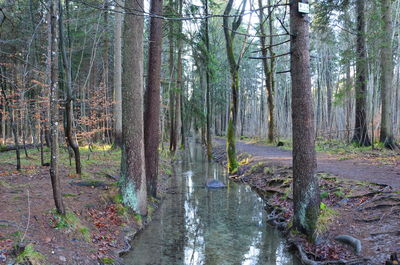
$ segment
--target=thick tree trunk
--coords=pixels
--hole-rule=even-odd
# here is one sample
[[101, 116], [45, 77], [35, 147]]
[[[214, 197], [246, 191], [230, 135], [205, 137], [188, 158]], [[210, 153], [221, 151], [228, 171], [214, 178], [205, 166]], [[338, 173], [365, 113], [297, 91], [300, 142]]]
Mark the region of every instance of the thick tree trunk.
[[113, 111], [114, 117], [114, 143], [117, 147], [122, 145], [122, 100], [121, 89], [122, 67], [122, 28], [123, 18], [122, 9], [124, 2], [123, 0], [115, 0], [116, 5], [115, 8], [115, 16], [114, 39], [114, 107]]
[[[122, 148], [121, 171], [122, 185], [121, 189], [124, 203], [135, 211], [142, 215], [147, 215], [147, 196], [145, 166], [144, 141], [143, 114], [143, 37], [144, 21], [142, 16], [126, 15], [124, 23], [124, 40], [122, 86], [122, 129], [123, 135]], [[143, 6], [143, 0], [126, 0], [125, 7], [129, 10], [140, 10]]]
[[[161, 58], [162, 46], [162, 20], [157, 18], [152, 17], [150, 23], [149, 49], [148, 64], [148, 69], [147, 90], [145, 96], [144, 130], [145, 140], [146, 175], [147, 181], [147, 190], [148, 194], [156, 198], [157, 194], [158, 161], [159, 159], [158, 149], [160, 138], [160, 84]], [[151, 0], [151, 13], [161, 16], [162, 14], [163, 0]]]
[[65, 210], [62, 196], [59, 171], [59, 157], [58, 134], [59, 119], [58, 110], [58, 69], [58, 21], [59, 17], [57, 5], [57, 0], [50, 0], [49, 15], [49, 28], [50, 26], [49, 35], [48, 62], [50, 65], [50, 80], [49, 84], [50, 92], [50, 135], [51, 139], [50, 144], [51, 159], [50, 168], [50, 173], [55, 203], [57, 210], [59, 214], [65, 215]]
[[291, 5], [290, 14], [291, 42], [291, 67], [292, 89], [292, 118], [293, 126], [292, 130], [293, 144], [293, 190], [294, 212], [294, 228], [312, 238], [315, 230], [320, 208], [320, 197], [318, 181], [316, 174], [316, 165], [315, 138], [314, 117], [312, 103], [311, 84], [310, 59], [309, 48], [310, 50], [308, 17], [298, 12], [298, 6], [299, 0], [294, 0]]
[[391, 37], [392, 35], [391, 4], [392, 0], [382, 0], [381, 6], [382, 4], [383, 27], [383, 31], [381, 61], [381, 86], [382, 114], [381, 125], [380, 138], [380, 142], [384, 143], [385, 147], [392, 149], [394, 149], [396, 146], [394, 139], [393, 125], [392, 121], [393, 115], [392, 108], [393, 86], [393, 60], [392, 41]]
[[367, 63], [365, 41], [365, 0], [357, 0], [356, 4], [357, 20], [357, 51], [356, 74], [356, 94], [355, 92], [356, 99], [355, 122], [355, 127], [352, 142], [356, 143], [362, 146], [370, 146], [371, 144], [368, 134], [367, 128], [366, 107], [366, 103], [367, 83], [366, 79], [367, 71]]

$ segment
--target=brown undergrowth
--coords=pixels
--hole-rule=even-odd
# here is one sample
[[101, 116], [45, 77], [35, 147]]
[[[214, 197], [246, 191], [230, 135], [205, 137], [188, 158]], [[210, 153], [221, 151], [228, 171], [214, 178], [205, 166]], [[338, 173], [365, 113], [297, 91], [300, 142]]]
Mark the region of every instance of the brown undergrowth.
[[[253, 158], [249, 153], [239, 153], [238, 159], [240, 165], [237, 175], [231, 175], [231, 179], [248, 185], [264, 199], [268, 213], [268, 222], [284, 232], [287, 236], [289, 243], [297, 248], [301, 248], [299, 254], [303, 254], [303, 263], [308, 264], [385, 264], [391, 253], [400, 251], [400, 192], [388, 186], [350, 180], [323, 173], [318, 173], [321, 191], [321, 211], [317, 229], [317, 240], [313, 243], [308, 242], [301, 234], [295, 232], [291, 227], [293, 213], [292, 204], [292, 168], [275, 165], [266, 159], [259, 157]], [[334, 239], [341, 234], [360, 240], [362, 247], [360, 253], [356, 253], [353, 247], [340, 243]], [[226, 164], [226, 154], [223, 146], [217, 146], [214, 150], [214, 157], [218, 163]], [[326, 261], [333, 261], [337, 263], [330, 263]]]
[[[29, 150], [30, 158], [22, 160], [23, 168], [20, 172], [15, 170], [13, 152], [0, 153], [0, 264], [14, 264], [13, 262], [36, 264], [120, 264], [119, 254], [129, 248], [129, 239], [151, 219], [151, 214], [157, 206], [157, 201], [150, 199], [149, 206], [150, 217], [145, 220], [124, 206], [118, 191], [118, 183], [120, 152], [116, 150], [101, 148], [89, 150], [81, 149], [84, 175], [79, 176], [73, 173], [74, 165], [69, 165], [68, 152], [62, 152], [60, 158], [62, 165], [60, 169], [62, 190], [64, 202], [67, 208], [67, 215], [63, 217], [56, 214], [55, 210], [49, 173], [49, 168], [41, 166], [39, 154], [36, 150]], [[167, 160], [163, 160], [161, 167], [160, 189], [162, 193], [164, 183], [168, 177], [165, 173], [168, 169]]]

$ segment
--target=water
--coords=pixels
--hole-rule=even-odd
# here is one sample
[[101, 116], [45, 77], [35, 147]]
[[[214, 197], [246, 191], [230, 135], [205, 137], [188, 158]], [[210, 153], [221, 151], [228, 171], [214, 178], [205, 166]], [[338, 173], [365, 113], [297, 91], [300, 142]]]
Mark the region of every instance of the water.
[[[191, 264], [220, 265], [276, 265], [299, 265], [287, 250], [277, 231], [265, 223], [266, 215], [263, 202], [248, 186], [236, 184], [228, 180], [222, 167], [215, 163], [208, 163], [204, 156], [204, 152], [199, 145], [191, 144], [184, 161], [173, 167], [175, 176], [171, 177], [171, 186], [165, 199], [150, 225], [132, 241], [133, 250], [124, 259], [124, 265], [187, 265]], [[227, 185], [227, 189], [208, 190], [203, 185], [209, 177], [221, 180]]]

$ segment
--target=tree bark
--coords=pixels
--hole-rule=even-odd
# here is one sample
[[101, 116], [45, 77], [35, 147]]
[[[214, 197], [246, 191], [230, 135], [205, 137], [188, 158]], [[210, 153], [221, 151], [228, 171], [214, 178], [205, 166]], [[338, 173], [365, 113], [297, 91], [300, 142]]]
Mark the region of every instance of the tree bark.
[[[145, 96], [144, 130], [145, 139], [145, 149], [147, 188], [147, 193], [155, 198], [157, 194], [158, 160], [159, 160], [158, 148], [160, 139], [160, 79], [161, 63], [162, 41], [162, 20], [157, 18], [152, 17], [150, 23], [149, 49], [148, 62], [148, 69], [147, 90]], [[162, 16], [163, 0], [151, 0], [151, 13]]]
[[236, 17], [232, 23], [232, 27], [229, 27], [229, 15], [231, 11], [233, 4], [233, 0], [229, 0], [225, 9], [224, 14], [223, 23], [226, 46], [227, 56], [229, 64], [231, 79], [231, 99], [229, 109], [229, 114], [227, 130], [227, 140], [226, 144], [228, 161], [227, 167], [229, 173], [235, 173], [238, 168], [238, 164], [236, 156], [236, 133], [238, 108], [239, 86], [239, 65], [235, 58], [234, 53], [233, 45], [234, 41], [235, 33], [241, 24], [243, 11], [246, 4], [246, 0], [242, 4], [242, 11], [239, 17]]
[[318, 181], [316, 175], [316, 165], [314, 116], [312, 104], [310, 61], [309, 25], [307, 21], [308, 17], [298, 12], [298, 4], [301, 0], [295, 0], [291, 1], [290, 16], [291, 40], [291, 64], [292, 98], [292, 118], [293, 126], [292, 130], [293, 144], [293, 190], [294, 212], [294, 228], [312, 238], [315, 230], [320, 208], [320, 197]]
[[[206, 53], [205, 61], [206, 59], [206, 111], [207, 109], [206, 116], [206, 135], [207, 149], [207, 153], [208, 161], [211, 161], [212, 157], [212, 147], [211, 124], [211, 102], [210, 95], [211, 97], [210, 74], [210, 54], [209, 31], [209, 25], [208, 18], [207, 18], [206, 18], [204, 22], [205, 31], [204, 32], [204, 33]], [[205, 16], [207, 17], [208, 15], [209, 11], [208, 4], [208, 0], [204, 0], [205, 6]]]
[[393, 118], [392, 106], [393, 88], [393, 65], [392, 34], [392, 23], [391, 14], [392, 10], [391, 5], [392, 0], [382, 0], [381, 4], [383, 20], [383, 31], [381, 57], [381, 90], [382, 110], [382, 114], [380, 136], [380, 141], [384, 144], [386, 148], [392, 149], [396, 148], [394, 137], [392, 118]]
[[[121, 171], [122, 185], [121, 189], [124, 203], [135, 211], [142, 215], [147, 215], [147, 197], [145, 167], [144, 140], [143, 115], [143, 39], [144, 21], [142, 16], [130, 15], [126, 15], [124, 23], [124, 40], [123, 63], [122, 86], [122, 131], [123, 135], [122, 148]], [[140, 10], [143, 6], [143, 0], [126, 0], [125, 7], [129, 10]]]
[[[67, 139], [68, 144], [74, 152], [75, 162], [75, 169], [77, 174], [81, 174], [81, 164], [80, 153], [78, 144], [75, 139], [75, 136], [73, 132], [73, 109], [72, 86], [72, 69], [70, 63], [71, 62], [68, 58], [66, 49], [65, 45], [64, 34], [64, 27], [62, 3], [61, 0], [59, 0], [59, 33], [60, 47], [62, 55], [62, 62], [65, 73], [65, 96], [65, 135]], [[68, 1], [66, 4], [68, 5]]]
[[114, 39], [114, 110], [114, 144], [120, 147], [122, 144], [122, 97], [121, 93], [122, 63], [122, 28], [123, 18], [122, 9], [124, 4], [124, 0], [115, 0], [116, 5], [115, 8], [115, 16]]
[[356, 94], [355, 92], [356, 100], [355, 123], [355, 127], [352, 142], [353, 142], [361, 146], [370, 146], [371, 144], [368, 134], [367, 128], [366, 107], [366, 103], [367, 83], [366, 79], [367, 71], [367, 63], [365, 41], [365, 0], [357, 0], [356, 4], [357, 20], [357, 51], [356, 74]]
[[49, 13], [49, 39], [48, 60], [50, 72], [49, 89], [50, 87], [50, 135], [51, 139], [50, 144], [51, 159], [50, 166], [50, 173], [53, 191], [53, 195], [57, 211], [60, 214], [65, 215], [65, 210], [62, 196], [59, 171], [59, 163], [58, 128], [59, 124], [58, 105], [58, 91], [59, 87], [58, 80], [58, 55], [59, 57], [58, 48], [58, 21], [59, 17], [57, 5], [57, 0], [50, 0]]

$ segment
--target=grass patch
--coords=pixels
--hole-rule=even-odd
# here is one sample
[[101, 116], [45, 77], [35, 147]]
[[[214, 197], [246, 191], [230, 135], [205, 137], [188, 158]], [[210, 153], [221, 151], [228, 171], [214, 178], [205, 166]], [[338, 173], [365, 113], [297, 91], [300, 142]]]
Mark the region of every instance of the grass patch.
[[321, 202], [320, 207], [320, 215], [319, 215], [316, 227], [316, 231], [314, 232], [318, 235], [320, 235], [322, 234], [328, 230], [329, 226], [339, 214], [338, 213], [338, 212], [328, 207], [327, 206], [327, 205]]
[[70, 197], [76, 197], [79, 195], [70, 193], [65, 193], [64, 192], [63, 197], [67, 197], [65, 198]]
[[8, 189], [12, 187], [10, 184], [3, 180], [0, 180], [0, 187], [3, 187]]
[[52, 216], [54, 217], [50, 219], [50, 225], [51, 225], [56, 229], [68, 229], [76, 233], [81, 236], [82, 239], [88, 242], [90, 241], [91, 237], [90, 231], [87, 227], [82, 224], [80, 220], [74, 213], [69, 211], [70, 212], [67, 212], [65, 216], [60, 215], [56, 213]]
[[100, 262], [104, 264], [114, 264], [114, 262], [115, 262], [113, 258], [109, 257], [103, 257], [99, 259]]
[[21, 253], [19, 253], [16, 259], [17, 264], [18, 263], [22, 263], [27, 262], [30, 264], [44, 264], [42, 263], [45, 258], [42, 254], [34, 250], [34, 248], [32, 244], [28, 244]]

